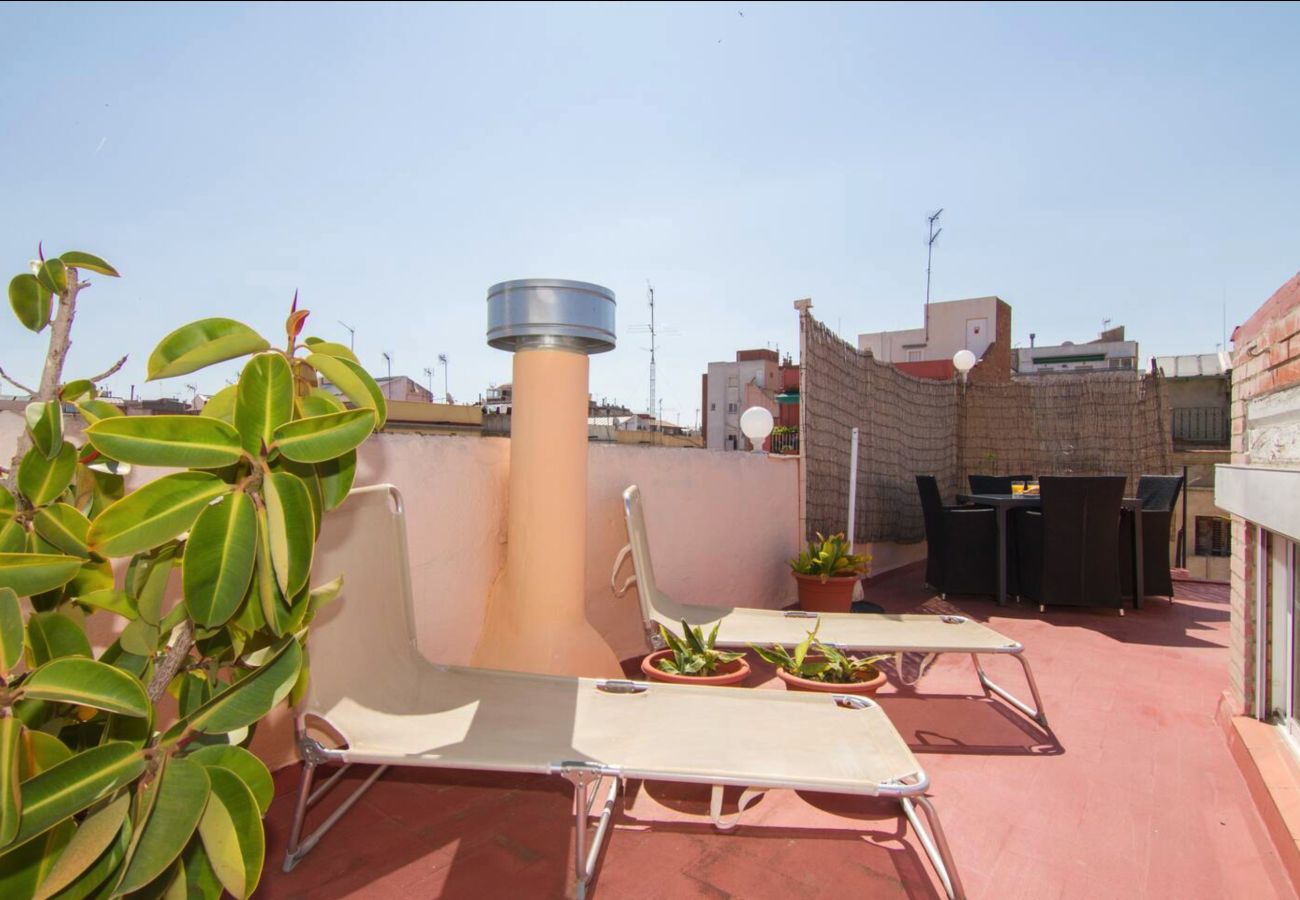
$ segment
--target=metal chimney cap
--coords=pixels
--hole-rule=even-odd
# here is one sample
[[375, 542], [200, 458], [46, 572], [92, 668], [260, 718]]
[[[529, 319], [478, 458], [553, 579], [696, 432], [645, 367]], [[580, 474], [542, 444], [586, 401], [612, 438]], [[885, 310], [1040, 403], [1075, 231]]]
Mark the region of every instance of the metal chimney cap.
[[592, 354], [606, 352], [615, 348], [615, 294], [609, 289], [596, 284], [560, 279], [522, 279], [498, 283], [489, 289], [487, 298], [488, 314], [487, 342], [494, 348], [511, 351], [532, 347], [551, 347]]

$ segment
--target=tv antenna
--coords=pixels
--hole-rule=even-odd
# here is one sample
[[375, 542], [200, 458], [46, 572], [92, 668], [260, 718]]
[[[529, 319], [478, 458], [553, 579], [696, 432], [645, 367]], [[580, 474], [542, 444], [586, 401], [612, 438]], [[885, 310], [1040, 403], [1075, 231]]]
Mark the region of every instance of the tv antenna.
[[931, 268], [933, 247], [942, 230], [942, 226], [936, 230], [935, 225], [944, 210], [941, 207], [938, 211], [928, 217], [929, 227], [929, 233], [927, 249], [926, 289], [925, 302], [925, 338], [928, 344], [929, 312], [931, 285]]
[[655, 314], [655, 290], [652, 284], [647, 279], [647, 290], [650, 313], [650, 321], [648, 325], [640, 326], [635, 326], [630, 330], [634, 333], [648, 333], [650, 337], [649, 395], [647, 405], [647, 411], [653, 419], [657, 411], [656, 370], [657, 338], [660, 334], [671, 335], [678, 334], [675, 328], [657, 328]]
[[443, 367], [444, 381], [444, 403], [451, 403], [448, 387], [448, 355], [445, 353], [438, 353], [438, 363]]
[[430, 367], [424, 367], [423, 372], [426, 376], [428, 380], [428, 386], [430, 397], [430, 402], [434, 402], [433, 385], [433, 378], [434, 370]]
[[381, 353], [387, 365], [387, 378], [385, 386], [385, 392], [387, 399], [391, 400], [392, 370], [392, 357], [390, 353], [386, 351]]
[[350, 336], [349, 345], [349, 349], [354, 351], [355, 349], [354, 342], [355, 344], [355, 329], [342, 321], [343, 320], [338, 320], [339, 324], [347, 330]]

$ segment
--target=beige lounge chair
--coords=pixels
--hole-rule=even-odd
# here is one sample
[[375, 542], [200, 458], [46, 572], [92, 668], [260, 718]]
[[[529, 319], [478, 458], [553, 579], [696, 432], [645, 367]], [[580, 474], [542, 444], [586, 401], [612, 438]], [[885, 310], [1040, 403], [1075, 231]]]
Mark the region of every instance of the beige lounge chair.
[[[902, 676], [901, 655], [907, 651], [928, 654], [921, 671], [930, 660], [942, 653], [970, 654], [983, 689], [998, 696], [1046, 729], [1047, 723], [1042, 701], [1022, 644], [964, 616], [946, 615], [847, 613], [812, 613], [803, 611], [690, 605], [674, 601], [657, 588], [639, 488], [634, 484], [623, 491], [625, 518], [629, 541], [617, 557], [611, 577], [611, 588], [619, 598], [635, 583], [647, 642], [651, 650], [664, 647], [659, 631], [660, 624], [679, 631], [682, 619], [707, 631], [718, 624], [717, 646], [737, 648], [778, 643], [796, 646], [820, 617], [819, 639], [842, 648], [896, 654]], [[1010, 655], [1022, 665], [1034, 701], [1031, 707], [988, 678], [978, 658], [983, 654]], [[616, 584], [617, 575], [630, 553], [635, 571], [619, 589]]]
[[[400, 495], [388, 485], [357, 490], [325, 524], [315, 563], [322, 576], [345, 575], [343, 595], [320, 615], [309, 639], [312, 668], [308, 691], [296, 712], [297, 744], [304, 763], [284, 867], [287, 872], [305, 855], [390, 765], [559, 775], [575, 787], [575, 868], [579, 897], [587, 893], [625, 778], [713, 785], [712, 817], [724, 831], [735, 825], [721, 816], [721, 786], [745, 786], [741, 809], [762, 789], [783, 788], [898, 799], [950, 898], [962, 896], [962, 886], [927, 791], [929, 778], [877, 704], [861, 698], [523, 674], [429, 663], [416, 649], [406, 542]], [[380, 766], [312, 834], [302, 835], [307, 812], [342, 775], [342, 770], [313, 791], [316, 768], [322, 764]]]

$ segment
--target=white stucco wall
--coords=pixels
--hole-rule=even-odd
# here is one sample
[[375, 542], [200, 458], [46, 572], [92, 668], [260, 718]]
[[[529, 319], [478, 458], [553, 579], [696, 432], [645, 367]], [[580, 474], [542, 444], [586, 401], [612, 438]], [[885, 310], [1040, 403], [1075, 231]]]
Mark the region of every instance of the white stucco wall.
[[[875, 358], [883, 362], [895, 363], [908, 361], [908, 348], [921, 350], [920, 361], [947, 360], [959, 349], [971, 349], [978, 358], [997, 337], [997, 296], [930, 303], [929, 341], [924, 328], [865, 333], [858, 335], [858, 351], [870, 350]], [[972, 345], [967, 339], [967, 322], [972, 319], [985, 319], [985, 325], [978, 343]]]
[[[661, 587], [671, 595], [694, 602], [779, 607], [795, 602], [794, 585], [784, 562], [797, 551], [797, 464], [786, 460], [706, 450], [591, 444], [589, 450], [586, 549], [586, 599], [588, 618], [622, 659], [644, 652], [635, 595], [616, 600], [608, 589], [611, 564], [626, 540], [620, 494], [631, 483], [640, 484]], [[421, 650], [432, 660], [466, 664], [480, 632], [488, 590], [504, 558], [509, 440], [386, 434], [375, 437], [362, 448], [357, 483], [391, 482], [403, 493], [406, 503], [416, 621]]]

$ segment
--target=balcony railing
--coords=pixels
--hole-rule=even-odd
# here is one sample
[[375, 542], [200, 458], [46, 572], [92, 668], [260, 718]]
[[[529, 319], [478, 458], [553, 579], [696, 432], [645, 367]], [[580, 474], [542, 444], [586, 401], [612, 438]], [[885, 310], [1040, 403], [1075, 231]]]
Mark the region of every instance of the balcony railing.
[[1226, 446], [1229, 441], [1229, 419], [1227, 409], [1220, 406], [1176, 408], [1172, 411], [1172, 436], [1175, 443], [1185, 443]]
[[799, 451], [799, 431], [797, 427], [793, 428], [775, 430], [770, 437], [770, 452], [775, 454], [790, 455], [797, 455]]

